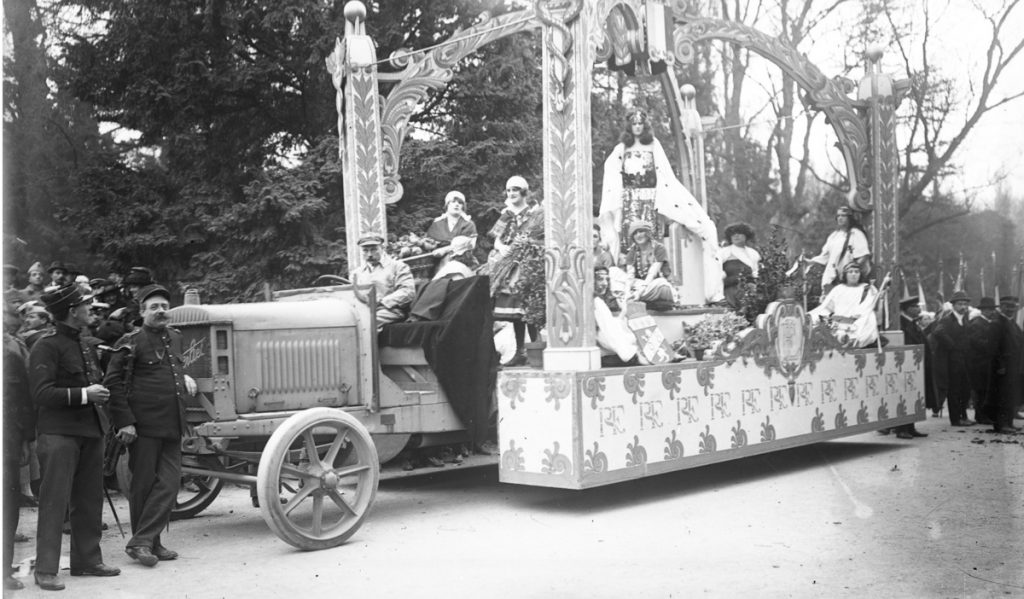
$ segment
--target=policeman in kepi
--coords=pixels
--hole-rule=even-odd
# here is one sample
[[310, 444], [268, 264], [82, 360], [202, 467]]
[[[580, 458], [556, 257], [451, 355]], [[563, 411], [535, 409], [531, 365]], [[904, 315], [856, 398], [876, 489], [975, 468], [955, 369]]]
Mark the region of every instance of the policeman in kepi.
[[185, 399], [196, 392], [196, 382], [184, 373], [182, 333], [169, 326], [170, 293], [163, 287], [155, 284], [141, 288], [135, 296], [141, 310], [142, 326], [121, 338], [115, 346], [104, 381], [111, 393], [111, 410], [118, 438], [129, 447], [129, 465], [132, 475], [129, 493], [130, 516], [133, 535], [126, 545], [126, 554], [150, 568], [160, 561], [175, 560], [179, 555], [162, 544], [161, 532], [168, 524], [180, 484], [181, 470], [181, 438], [188, 435]]
[[29, 381], [37, 412], [37, 449], [42, 475], [39, 502], [35, 583], [45, 590], [63, 590], [65, 585], [58, 577], [64, 517], [70, 504], [71, 541], [70, 572], [72, 576], [117, 576], [121, 570], [103, 563], [100, 545], [102, 530], [104, 433], [108, 425], [104, 406], [111, 395], [104, 385], [95, 350], [82, 339], [81, 331], [91, 323], [91, 300], [83, 295], [78, 286], [71, 284], [43, 294], [42, 300], [56, 321], [55, 331], [39, 339], [32, 348], [29, 358]]

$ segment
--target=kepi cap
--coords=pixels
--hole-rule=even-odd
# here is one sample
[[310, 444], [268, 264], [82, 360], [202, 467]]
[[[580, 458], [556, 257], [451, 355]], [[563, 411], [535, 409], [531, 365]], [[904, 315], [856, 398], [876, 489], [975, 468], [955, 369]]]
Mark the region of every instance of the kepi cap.
[[1000, 299], [1000, 304], [1018, 304], [1020, 299], [1016, 296], [1002, 296]]
[[165, 287], [155, 284], [151, 284], [142, 288], [136, 292], [135, 297], [140, 306], [151, 296], [156, 295], [162, 295], [170, 301], [170, 293]]
[[900, 309], [903, 310], [919, 304], [919, 296], [915, 295], [911, 296], [907, 296], [900, 300], [899, 305]]
[[357, 241], [357, 245], [360, 247], [372, 246], [377, 245], [384, 245], [384, 239], [380, 235], [372, 234], [370, 235], [366, 235], [362, 237]]
[[83, 294], [79, 286], [74, 284], [70, 284], [59, 287], [55, 290], [41, 294], [41, 299], [45, 305], [48, 312], [53, 313], [60, 311], [63, 309], [69, 309], [77, 305], [88, 302], [91, 298]]

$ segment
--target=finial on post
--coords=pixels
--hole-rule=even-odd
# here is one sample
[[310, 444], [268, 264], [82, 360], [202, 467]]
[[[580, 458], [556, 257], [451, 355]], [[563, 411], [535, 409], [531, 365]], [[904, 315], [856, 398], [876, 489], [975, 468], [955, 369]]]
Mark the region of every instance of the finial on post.
[[884, 47], [880, 44], [873, 44], [867, 48], [865, 52], [865, 56], [870, 62], [874, 63], [878, 63], [884, 53]]
[[358, 0], [351, 0], [345, 4], [343, 13], [346, 20], [346, 35], [363, 35], [367, 11], [365, 4]]

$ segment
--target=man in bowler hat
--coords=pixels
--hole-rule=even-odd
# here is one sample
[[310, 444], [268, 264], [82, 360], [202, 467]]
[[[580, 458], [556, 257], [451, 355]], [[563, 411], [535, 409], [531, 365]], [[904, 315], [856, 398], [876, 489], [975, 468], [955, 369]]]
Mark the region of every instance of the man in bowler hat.
[[104, 434], [108, 424], [105, 406], [109, 399], [109, 390], [101, 384], [102, 376], [94, 349], [82, 340], [81, 330], [89, 325], [91, 302], [76, 285], [67, 285], [43, 294], [42, 300], [56, 321], [55, 331], [38, 340], [30, 352], [28, 377], [37, 412], [37, 452], [41, 469], [35, 583], [45, 590], [62, 590], [65, 586], [58, 576], [64, 516], [70, 506], [71, 541], [70, 572], [72, 576], [117, 576], [121, 570], [104, 564], [100, 547], [102, 530]]
[[993, 297], [982, 297], [977, 308], [981, 312], [968, 322], [968, 332], [971, 353], [969, 361], [971, 385], [975, 403], [975, 419], [978, 424], [993, 424], [993, 411], [998, 404], [996, 379], [996, 358], [998, 354], [1002, 331], [997, 312], [997, 306]]
[[945, 396], [949, 409], [949, 416], [951, 424], [958, 427], [971, 426], [975, 423], [967, 418], [967, 411], [971, 390], [969, 371], [970, 350], [967, 329], [968, 322], [967, 315], [970, 305], [970, 298], [962, 291], [956, 291], [950, 299], [953, 310], [939, 321], [933, 333], [935, 363], [934, 368], [934, 381], [939, 401]]
[[166, 288], [153, 284], [139, 289], [136, 298], [141, 308], [142, 326], [121, 338], [114, 347], [105, 380], [111, 392], [111, 409], [118, 438], [129, 447], [129, 465], [132, 475], [129, 496], [130, 517], [133, 535], [126, 545], [126, 554], [146, 566], [153, 567], [160, 561], [175, 560], [179, 554], [163, 546], [160, 532], [167, 526], [176, 499], [181, 477], [181, 440], [188, 432], [185, 399], [196, 392], [196, 383], [184, 373], [182, 333], [169, 326], [170, 295]]
[[998, 354], [995, 378], [997, 390], [998, 405], [992, 412], [994, 431], [1002, 433], [1015, 433], [1021, 431], [1012, 422], [1024, 399], [1024, 333], [1015, 321], [1019, 306], [1019, 298], [1015, 296], [1002, 296], [1000, 300], [998, 317], [1002, 332]]

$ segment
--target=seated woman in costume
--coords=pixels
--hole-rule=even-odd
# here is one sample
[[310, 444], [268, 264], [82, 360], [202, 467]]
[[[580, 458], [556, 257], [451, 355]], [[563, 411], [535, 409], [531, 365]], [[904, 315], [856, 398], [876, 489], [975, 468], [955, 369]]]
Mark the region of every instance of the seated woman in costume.
[[491, 290], [494, 301], [494, 319], [512, 321], [516, 345], [516, 355], [502, 366], [520, 366], [526, 364], [525, 336], [528, 327], [532, 341], [539, 340], [539, 331], [533, 326], [528, 326], [524, 319], [525, 311], [524, 299], [518, 286], [520, 270], [526, 266], [543, 268], [544, 212], [540, 203], [531, 206], [529, 200], [529, 185], [522, 176], [512, 176], [506, 182], [506, 199], [505, 208], [488, 235], [494, 239], [494, 246], [485, 269], [491, 278]]
[[674, 290], [668, 278], [671, 273], [667, 252], [664, 245], [653, 239], [651, 224], [641, 221], [632, 224], [629, 231], [629, 238], [632, 244], [626, 256], [626, 272], [632, 280], [631, 286], [631, 297], [657, 309], [670, 309], [674, 303]]
[[466, 198], [461, 192], [455, 190], [448, 192], [444, 200], [445, 212], [433, 220], [427, 230], [425, 235], [430, 241], [435, 256], [446, 258], [451, 254], [452, 250], [451, 244], [454, 238], [461, 236], [471, 238], [474, 243], [477, 236], [477, 229], [471, 218], [465, 212]]
[[883, 280], [881, 291], [870, 284], [861, 282], [861, 269], [856, 263], [850, 263], [845, 266], [842, 282], [832, 288], [818, 307], [808, 313], [813, 320], [820, 319], [828, 321], [837, 339], [845, 345], [856, 348], [866, 347], [878, 342], [878, 326], [875, 314], [875, 308], [878, 297], [888, 287], [890, 280], [888, 276]]
[[630, 330], [624, 320], [616, 315], [620, 310], [617, 299], [611, 292], [608, 268], [599, 266], [594, 268], [594, 307], [597, 345], [604, 352], [610, 352], [612, 355], [603, 355], [601, 360], [602, 366], [632, 366], [641, 364], [635, 336]]
[[861, 266], [862, 276], [870, 275], [870, 250], [867, 238], [859, 221], [851, 208], [842, 206], [837, 209], [836, 218], [837, 227], [828, 237], [819, 254], [810, 260], [824, 266], [821, 281], [822, 294], [826, 293], [832, 285], [836, 284], [848, 264], [853, 263]]
[[729, 244], [719, 250], [719, 256], [722, 262], [724, 277], [723, 281], [725, 298], [731, 307], [739, 308], [739, 297], [741, 279], [745, 279], [747, 283], [751, 283], [758, 276], [761, 257], [758, 251], [747, 244], [754, 242], [755, 234], [752, 228], [746, 223], [739, 223], [728, 226], [724, 234]]
[[663, 219], [679, 223], [702, 240], [702, 263], [704, 271], [704, 295], [707, 302], [722, 301], [721, 264], [718, 257], [717, 232], [714, 224], [696, 199], [675, 176], [664, 150], [653, 134], [650, 119], [644, 111], [636, 110], [629, 115], [628, 126], [604, 164], [602, 196], [598, 219], [603, 239], [613, 256], [620, 256], [628, 251], [632, 243], [629, 231], [634, 222], [647, 222], [658, 241], [663, 237]]

